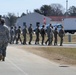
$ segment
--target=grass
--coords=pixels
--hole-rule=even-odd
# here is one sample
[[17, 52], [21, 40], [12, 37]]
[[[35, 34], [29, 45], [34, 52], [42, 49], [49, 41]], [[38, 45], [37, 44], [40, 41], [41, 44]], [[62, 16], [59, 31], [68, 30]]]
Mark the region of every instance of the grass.
[[35, 54], [48, 59], [52, 61], [53, 61], [57, 62], [61, 64], [65, 64], [76, 65], [76, 48], [71, 48], [57, 47], [50, 47], [46, 46], [48, 47], [44, 47], [38, 46], [40, 47], [34, 46], [22, 46], [21, 48]]

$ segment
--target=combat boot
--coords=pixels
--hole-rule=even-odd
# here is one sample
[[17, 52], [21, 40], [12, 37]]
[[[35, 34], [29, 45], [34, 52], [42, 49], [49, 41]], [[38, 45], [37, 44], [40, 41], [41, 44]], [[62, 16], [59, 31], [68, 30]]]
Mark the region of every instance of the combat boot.
[[2, 54], [0, 54], [0, 62], [2, 58]]
[[3, 61], [5, 61], [5, 57], [3, 55], [2, 60]]

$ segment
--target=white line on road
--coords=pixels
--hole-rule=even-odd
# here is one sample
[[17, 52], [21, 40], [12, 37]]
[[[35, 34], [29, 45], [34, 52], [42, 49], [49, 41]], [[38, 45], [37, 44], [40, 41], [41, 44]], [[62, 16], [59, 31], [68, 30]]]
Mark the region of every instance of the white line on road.
[[10, 63], [20, 71], [25, 75], [30, 75], [25, 72], [15, 64], [10, 60], [7, 58], [6, 58]]

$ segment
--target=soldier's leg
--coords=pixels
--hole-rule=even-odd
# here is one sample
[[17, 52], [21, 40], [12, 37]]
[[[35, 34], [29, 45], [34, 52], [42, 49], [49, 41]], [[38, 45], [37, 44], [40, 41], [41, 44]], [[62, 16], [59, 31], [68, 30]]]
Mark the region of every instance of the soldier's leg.
[[22, 40], [20, 36], [20, 41], [22, 45]]
[[57, 36], [56, 38], [56, 46], [57, 44]]
[[42, 39], [41, 45], [42, 44], [43, 46], [43, 35], [41, 35]]
[[54, 36], [54, 47], [56, 44], [56, 38]]
[[49, 35], [47, 36], [48, 38], [45, 43], [47, 46], [47, 41], [49, 44]]
[[39, 33], [37, 36], [37, 42], [39, 45]]
[[2, 58], [2, 48], [3, 48], [1, 43], [0, 46], [0, 62]]
[[13, 38], [12, 42], [14, 45], [14, 35]]
[[26, 44], [26, 35], [24, 35], [24, 44]]
[[37, 44], [37, 33], [36, 36], [35, 44]]
[[52, 44], [51, 43], [51, 38], [49, 36], [48, 41], [48, 45]]
[[23, 34], [23, 43], [24, 45], [25, 38]]
[[54, 40], [54, 45], [57, 45], [57, 37], [55, 37]]
[[16, 44], [18, 44], [18, 38], [16, 38]]
[[49, 41], [49, 38], [48, 38], [45, 43], [47, 46], [47, 42]]
[[31, 34], [29, 34], [29, 44], [31, 44]]
[[18, 42], [18, 35], [17, 35], [15, 40], [17, 45]]
[[2, 58], [2, 48], [0, 48], [0, 62]]
[[50, 43], [52, 46], [53, 36], [54, 35], [51, 35], [51, 43]]
[[42, 35], [42, 46], [44, 42], [44, 35]]
[[5, 61], [6, 53], [6, 47], [4, 47], [2, 51], [2, 61]]
[[30, 37], [29, 44], [31, 44], [32, 38], [32, 34], [30, 34]]
[[62, 46], [63, 41], [63, 37], [61, 37], [60, 46]]
[[10, 38], [10, 44], [12, 44], [12, 35]]

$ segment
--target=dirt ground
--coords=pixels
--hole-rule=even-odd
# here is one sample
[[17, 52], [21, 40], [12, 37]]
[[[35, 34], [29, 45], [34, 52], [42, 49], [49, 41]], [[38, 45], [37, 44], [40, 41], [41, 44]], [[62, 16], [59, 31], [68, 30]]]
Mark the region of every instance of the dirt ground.
[[27, 45], [23, 46], [25, 45], [17, 47], [20, 48], [24, 50], [28, 51], [32, 53], [40, 56], [48, 59], [51, 61], [57, 62], [57, 63], [61, 64], [72, 65], [76, 66], [76, 60], [71, 59], [60, 54], [55, 53], [51, 52], [51, 53], [47, 51], [41, 49], [43, 48], [41, 47], [45, 48], [42, 46], [37, 47], [39, 46], [31, 46]]

